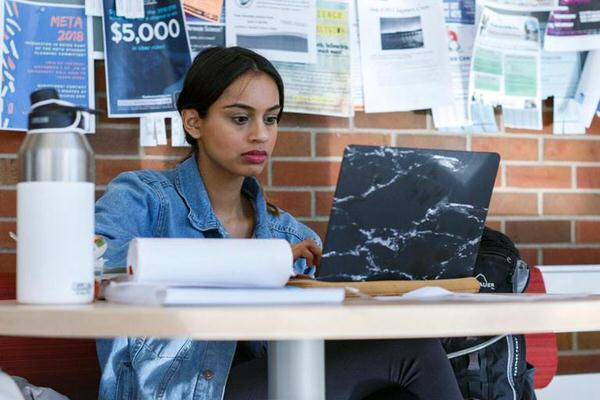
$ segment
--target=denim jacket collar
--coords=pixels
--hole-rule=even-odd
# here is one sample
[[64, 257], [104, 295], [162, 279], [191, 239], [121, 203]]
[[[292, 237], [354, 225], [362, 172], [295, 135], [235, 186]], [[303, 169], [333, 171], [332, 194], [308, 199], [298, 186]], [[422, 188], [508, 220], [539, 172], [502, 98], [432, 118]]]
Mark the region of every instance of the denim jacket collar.
[[[199, 171], [195, 153], [178, 165], [175, 184], [177, 189], [181, 195], [189, 210], [188, 217], [194, 226], [203, 231], [214, 229], [225, 230], [215, 214], [211, 204], [202, 178]], [[255, 177], [245, 177], [242, 187], [242, 190], [250, 199], [255, 211], [255, 228], [254, 237], [271, 237], [268, 229], [266, 204], [260, 184]]]

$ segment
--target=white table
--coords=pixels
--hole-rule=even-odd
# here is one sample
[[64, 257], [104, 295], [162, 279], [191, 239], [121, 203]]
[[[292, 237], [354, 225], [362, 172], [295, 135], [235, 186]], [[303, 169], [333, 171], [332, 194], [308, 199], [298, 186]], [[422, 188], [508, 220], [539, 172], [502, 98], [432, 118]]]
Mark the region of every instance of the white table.
[[568, 299], [545, 296], [543, 300], [486, 302], [454, 301], [413, 301], [386, 303], [363, 299], [348, 301], [342, 305], [251, 306], [172, 307], [168, 308], [119, 305], [101, 302], [79, 306], [45, 306], [19, 305], [12, 301], [0, 301], [0, 335], [76, 338], [91, 338], [125, 336], [188, 337], [204, 340], [270, 340], [269, 355], [269, 397], [273, 399], [315, 400], [324, 399], [324, 339], [339, 339], [413, 338], [484, 335], [515, 333], [600, 331], [600, 295]]

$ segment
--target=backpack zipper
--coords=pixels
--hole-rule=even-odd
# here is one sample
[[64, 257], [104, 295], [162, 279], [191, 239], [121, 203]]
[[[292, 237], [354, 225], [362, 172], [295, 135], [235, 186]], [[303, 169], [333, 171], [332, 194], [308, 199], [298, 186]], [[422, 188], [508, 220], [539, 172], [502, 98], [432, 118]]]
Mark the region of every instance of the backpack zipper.
[[517, 400], [517, 396], [513, 376], [514, 351], [513, 336], [511, 335], [507, 335], [506, 338], [508, 346], [508, 353], [507, 372], [507, 376], [509, 384], [513, 393], [513, 400]]

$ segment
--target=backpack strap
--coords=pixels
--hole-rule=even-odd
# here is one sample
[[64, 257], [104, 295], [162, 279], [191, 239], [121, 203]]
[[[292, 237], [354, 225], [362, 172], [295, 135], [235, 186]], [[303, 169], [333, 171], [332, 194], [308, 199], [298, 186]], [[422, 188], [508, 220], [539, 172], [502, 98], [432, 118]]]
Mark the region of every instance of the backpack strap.
[[[489, 346], [505, 337], [507, 335], [499, 335], [485, 341], [474, 346], [457, 351], [447, 354], [447, 358], [450, 359], [461, 356], [469, 354], [470, 355]], [[470, 361], [471, 363], [471, 356]]]

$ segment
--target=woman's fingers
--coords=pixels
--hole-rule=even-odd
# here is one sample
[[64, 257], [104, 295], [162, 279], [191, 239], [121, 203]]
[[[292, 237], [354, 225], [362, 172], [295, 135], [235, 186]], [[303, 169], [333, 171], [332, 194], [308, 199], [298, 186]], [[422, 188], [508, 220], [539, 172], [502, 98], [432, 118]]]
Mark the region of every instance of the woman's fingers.
[[318, 265], [321, 257], [321, 250], [319, 246], [312, 240], [308, 239], [291, 246], [292, 248], [294, 261], [299, 258], [305, 258], [308, 266]]

